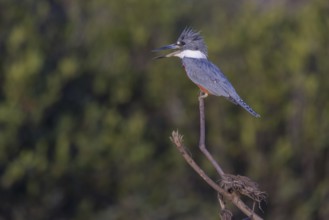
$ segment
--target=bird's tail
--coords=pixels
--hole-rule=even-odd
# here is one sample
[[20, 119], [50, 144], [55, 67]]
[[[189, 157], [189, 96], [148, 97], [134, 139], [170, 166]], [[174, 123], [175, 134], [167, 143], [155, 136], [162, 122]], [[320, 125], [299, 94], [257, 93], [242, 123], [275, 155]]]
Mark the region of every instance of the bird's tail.
[[256, 112], [248, 105], [241, 99], [237, 100], [236, 100], [238, 104], [242, 107], [252, 115], [255, 117], [260, 117], [260, 115]]

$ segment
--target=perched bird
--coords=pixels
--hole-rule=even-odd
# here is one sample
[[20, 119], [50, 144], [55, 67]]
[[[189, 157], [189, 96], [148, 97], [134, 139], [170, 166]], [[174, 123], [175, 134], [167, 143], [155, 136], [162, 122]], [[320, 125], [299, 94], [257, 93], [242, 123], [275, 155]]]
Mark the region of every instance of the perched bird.
[[195, 31], [190, 28], [185, 28], [179, 37], [176, 43], [165, 46], [159, 48], [154, 50], [155, 51], [169, 50], [170, 49], [175, 51], [169, 54], [162, 56], [154, 57], [157, 59], [162, 58], [171, 57], [175, 56], [180, 58], [188, 76], [200, 89], [204, 93], [203, 97], [207, 97], [209, 94], [217, 96], [223, 96], [235, 104], [238, 104], [251, 114], [256, 117], [260, 117], [261, 116], [257, 113], [241, 99], [230, 82], [217, 66], [208, 60], [207, 55], [207, 48], [205, 44], [204, 40], [200, 33]]

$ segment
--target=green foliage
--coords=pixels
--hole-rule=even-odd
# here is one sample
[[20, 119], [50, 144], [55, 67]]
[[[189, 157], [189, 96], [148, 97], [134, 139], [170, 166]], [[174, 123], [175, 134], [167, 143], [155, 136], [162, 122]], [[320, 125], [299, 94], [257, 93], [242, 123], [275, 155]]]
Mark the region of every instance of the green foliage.
[[174, 41], [185, 26], [201, 29], [209, 48], [210, 59], [220, 66], [240, 94], [262, 117], [256, 120], [243, 110], [222, 98], [210, 97], [206, 99], [207, 144], [226, 171], [251, 177], [270, 195], [264, 215], [266, 219], [327, 219], [329, 215], [328, 189], [329, 121], [328, 111], [329, 77], [329, 6], [327, 1], [319, 0], [300, 3], [285, 2], [275, 3], [235, 1], [229, 2], [184, 0], [179, 2], [171, 0], [115, 1], [96, 0], [92, 1], [0, 1], [0, 142], [0, 219], [217, 219], [218, 206], [215, 193], [187, 165], [167, 138], [173, 129], [179, 128], [194, 158], [216, 179], [214, 170], [197, 149], [199, 120], [197, 99], [198, 89], [187, 78], [178, 60], [153, 61], [152, 49]]

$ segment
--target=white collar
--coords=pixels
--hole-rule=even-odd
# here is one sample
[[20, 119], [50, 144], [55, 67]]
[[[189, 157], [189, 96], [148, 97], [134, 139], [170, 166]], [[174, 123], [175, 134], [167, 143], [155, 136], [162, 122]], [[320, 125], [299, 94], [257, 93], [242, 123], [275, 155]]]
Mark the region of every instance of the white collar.
[[174, 54], [174, 56], [181, 58], [181, 59], [185, 57], [188, 58], [205, 59], [207, 59], [207, 56], [205, 54], [198, 50], [184, 50], [180, 52]]

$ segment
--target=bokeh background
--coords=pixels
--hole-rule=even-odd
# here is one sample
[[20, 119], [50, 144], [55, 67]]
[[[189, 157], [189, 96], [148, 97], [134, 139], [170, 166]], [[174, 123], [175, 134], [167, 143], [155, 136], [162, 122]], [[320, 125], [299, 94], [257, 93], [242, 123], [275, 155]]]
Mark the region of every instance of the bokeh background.
[[[218, 176], [197, 148], [199, 127], [197, 87], [188, 80], [178, 59], [153, 61], [151, 49], [174, 42], [186, 25], [200, 30], [208, 45], [210, 59], [222, 69], [243, 99], [263, 116], [259, 119], [254, 118], [241, 108], [222, 98], [210, 97], [206, 99], [207, 145], [226, 172], [248, 176], [259, 183], [261, 189], [268, 193], [268, 201], [262, 205], [265, 213], [259, 213], [266, 219], [329, 219], [329, 0], [300, 1], [240, 0], [233, 1], [161, 0], [98, 0], [88, 1], [54, 0], [41, 1], [29, 0], [0, 0], [0, 220], [43, 219], [77, 220], [134, 219], [194, 219], [218, 219], [219, 206], [216, 193], [188, 166], [169, 139], [172, 130], [180, 129], [194, 159], [216, 180]], [[238, 211], [231, 207], [238, 219], [245, 217]]]

